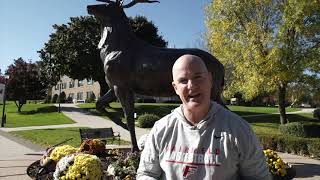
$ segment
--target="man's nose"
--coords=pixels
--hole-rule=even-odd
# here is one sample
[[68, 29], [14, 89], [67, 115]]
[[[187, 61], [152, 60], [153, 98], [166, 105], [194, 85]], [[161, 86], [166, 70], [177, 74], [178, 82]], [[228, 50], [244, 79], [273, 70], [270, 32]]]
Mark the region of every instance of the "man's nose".
[[188, 89], [193, 89], [195, 86], [195, 82], [192, 80], [188, 80]]

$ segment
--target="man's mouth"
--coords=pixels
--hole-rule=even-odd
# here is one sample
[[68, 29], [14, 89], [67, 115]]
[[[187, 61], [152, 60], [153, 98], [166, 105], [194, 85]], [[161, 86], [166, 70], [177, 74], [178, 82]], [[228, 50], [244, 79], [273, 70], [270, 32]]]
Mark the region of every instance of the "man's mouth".
[[190, 98], [196, 98], [200, 96], [200, 93], [196, 94], [194, 94], [187, 96]]

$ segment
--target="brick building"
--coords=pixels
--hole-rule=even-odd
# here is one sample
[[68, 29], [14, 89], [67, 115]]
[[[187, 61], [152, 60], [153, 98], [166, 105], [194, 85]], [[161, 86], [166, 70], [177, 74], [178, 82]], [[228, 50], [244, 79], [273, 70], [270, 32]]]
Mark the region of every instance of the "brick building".
[[61, 94], [63, 91], [66, 95], [66, 98], [71, 97], [73, 100], [73, 102], [85, 102], [85, 100], [91, 97], [93, 97], [97, 100], [100, 96], [100, 87], [99, 83], [92, 80], [93, 79], [86, 80], [88, 79], [80, 80], [75, 79], [77, 80], [72, 79], [67, 76], [63, 76], [56, 86], [52, 87], [52, 92], [51, 90], [52, 98], [55, 94], [59, 95], [59, 86], [61, 89]]
[[[51, 92], [51, 98], [55, 95], [59, 95], [59, 87], [61, 87], [61, 94], [63, 91], [66, 95], [66, 100], [70, 97], [72, 98], [72, 102], [85, 102], [86, 99], [88, 99], [94, 95], [94, 99], [97, 100], [100, 96], [100, 87], [99, 83], [92, 80], [93, 79], [89, 80], [86, 79], [82, 80], [72, 79], [67, 76], [63, 76], [56, 86], [52, 87]], [[156, 97], [148, 96], [136, 95], [137, 100], [138, 98], [142, 102], [178, 102], [180, 101], [178, 97], [177, 96], [171, 97]]]

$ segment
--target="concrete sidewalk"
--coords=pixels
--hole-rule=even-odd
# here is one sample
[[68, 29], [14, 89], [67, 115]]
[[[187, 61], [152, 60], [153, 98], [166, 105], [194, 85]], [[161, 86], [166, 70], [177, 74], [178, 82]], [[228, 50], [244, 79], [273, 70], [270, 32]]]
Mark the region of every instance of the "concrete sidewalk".
[[[35, 145], [12, 136], [7, 133], [0, 131], [0, 145], [1, 149], [0, 154], [0, 180], [31, 180], [26, 174], [26, 170], [29, 165], [40, 158], [42, 156], [37, 156], [25, 155], [23, 154], [30, 153], [36, 153], [43, 149]], [[320, 180], [320, 161], [300, 156], [293, 155], [284, 153], [278, 153], [285, 161], [290, 163], [295, 169], [297, 173], [295, 180]]]
[[[0, 179], [9, 180], [15, 180], [20, 179], [24, 180], [31, 179], [26, 174], [26, 168], [33, 162], [39, 159], [40, 156], [23, 155], [27, 153], [36, 153], [45, 150], [39, 146], [25, 140], [12, 136], [6, 132], [15, 131], [37, 129], [60, 128], [71, 127], [89, 127], [93, 128], [102, 127], [112, 127], [116, 131], [120, 132], [122, 139], [130, 141], [130, 135], [128, 131], [118, 126], [111, 121], [97, 116], [94, 116], [72, 104], [62, 105], [62, 112], [77, 123], [62, 125], [40, 126], [13, 128], [0, 128], [0, 145], [1, 149], [0, 154]], [[278, 154], [287, 162], [291, 163], [298, 173], [294, 179], [301, 180], [320, 180], [320, 161], [300, 156], [283, 153]], [[138, 128], [136, 127], [137, 140], [143, 135], [149, 132], [149, 130]]]
[[40, 156], [35, 156], [25, 155], [23, 154], [30, 153], [35, 153], [44, 149], [37, 145], [35, 145], [30, 142], [29, 141], [14, 137], [0, 130], [0, 145], [1, 149], [0, 154], [0, 179], [3, 180], [30, 180], [26, 173], [26, 170], [29, 165], [40, 158]]
[[278, 152], [278, 155], [286, 162], [290, 163], [292, 166], [296, 171], [296, 177], [293, 179], [300, 180], [320, 180], [320, 160], [317, 160], [306, 157], [283, 153]]

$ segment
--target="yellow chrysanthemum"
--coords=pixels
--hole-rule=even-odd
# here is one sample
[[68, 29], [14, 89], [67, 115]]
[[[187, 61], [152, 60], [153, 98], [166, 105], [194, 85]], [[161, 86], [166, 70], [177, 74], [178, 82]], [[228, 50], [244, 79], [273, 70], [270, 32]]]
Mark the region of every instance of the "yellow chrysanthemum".
[[67, 156], [65, 155], [69, 155], [77, 152], [78, 150], [79, 149], [69, 145], [62, 145], [64, 146], [59, 146], [54, 149], [50, 155], [50, 159], [51, 159], [55, 161], [59, 161], [61, 158]]
[[101, 163], [98, 157], [94, 155], [86, 154], [80, 154], [75, 157], [74, 162], [67, 170], [65, 174], [66, 175], [61, 176], [60, 179], [67, 179], [65, 180], [78, 179], [97, 180], [101, 179], [103, 174]]
[[276, 152], [270, 149], [268, 149], [263, 151], [265, 156], [266, 156], [266, 161], [269, 167], [270, 172], [275, 175], [282, 176], [282, 177], [286, 175], [287, 174], [286, 167], [287, 169], [287, 164], [278, 156]]

